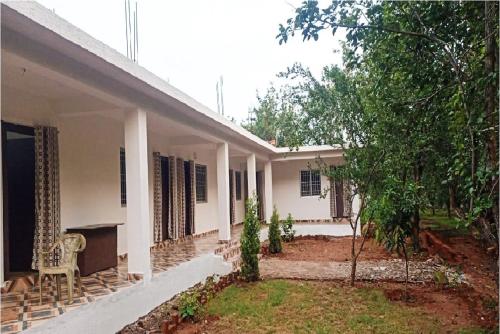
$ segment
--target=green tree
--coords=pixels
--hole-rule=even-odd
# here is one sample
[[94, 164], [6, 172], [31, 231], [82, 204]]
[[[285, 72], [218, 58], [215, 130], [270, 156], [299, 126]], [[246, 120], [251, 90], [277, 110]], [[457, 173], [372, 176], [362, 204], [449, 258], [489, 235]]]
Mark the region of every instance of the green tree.
[[[334, 34], [340, 29], [345, 29], [344, 61], [345, 71], [357, 81], [365, 116], [372, 118], [371, 131], [379, 149], [384, 151], [385, 167], [384, 174], [386, 178], [397, 178], [400, 183], [418, 185], [412, 188], [419, 199], [412, 209], [411, 222], [414, 247], [418, 248], [419, 212], [424, 198], [429, 198], [438, 181], [448, 190], [450, 207], [466, 225], [472, 224], [480, 230], [485, 240], [493, 243], [498, 241], [498, 113], [497, 83], [498, 79], [498, 62], [494, 54], [498, 54], [498, 2], [406, 2], [334, 1], [325, 8], [318, 8], [318, 1], [306, 1], [296, 11], [296, 15], [281, 26], [278, 38], [281, 44], [300, 30], [304, 39], [318, 39], [321, 30], [329, 30]], [[383, 178], [367, 197], [367, 201], [380, 198], [387, 188]], [[333, 117], [311, 118], [327, 129]], [[338, 107], [325, 112], [329, 114], [338, 111]]]
[[247, 210], [245, 217], [243, 231], [240, 241], [241, 245], [241, 259], [242, 257], [241, 273], [244, 279], [248, 281], [255, 281], [259, 279], [259, 263], [258, 256], [260, 249], [260, 241], [259, 237], [260, 225], [257, 212], [257, 203], [255, 199], [255, 194], [249, 197], [246, 204]]
[[272, 216], [271, 217], [271, 221], [269, 225], [268, 233], [269, 245], [269, 252], [273, 254], [280, 253], [282, 252], [281, 237], [280, 229], [279, 224], [279, 215], [277, 211], [276, 207], [274, 207]]

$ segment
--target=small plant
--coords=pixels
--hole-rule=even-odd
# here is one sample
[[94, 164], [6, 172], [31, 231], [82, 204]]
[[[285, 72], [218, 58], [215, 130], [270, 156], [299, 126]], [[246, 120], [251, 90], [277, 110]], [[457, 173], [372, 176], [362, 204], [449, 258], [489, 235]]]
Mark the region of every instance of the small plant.
[[294, 221], [290, 213], [289, 213], [286, 220], [282, 223], [282, 232], [283, 232], [282, 236], [282, 240], [286, 242], [289, 242], [294, 240], [295, 232], [296, 232], [293, 228]]
[[273, 254], [280, 253], [282, 250], [281, 239], [279, 227], [279, 215], [277, 211], [276, 207], [274, 207], [272, 216], [271, 217], [271, 221], [269, 227], [268, 233], [269, 245], [269, 252]]
[[241, 260], [242, 258], [241, 273], [243, 278], [248, 281], [254, 281], [258, 280], [260, 275], [259, 273], [258, 254], [260, 250], [260, 240], [259, 238], [260, 224], [257, 213], [257, 202], [254, 195], [248, 199], [246, 204], [247, 210], [245, 217], [243, 232], [240, 240], [241, 246]]
[[442, 288], [448, 284], [449, 283], [448, 278], [445, 271], [443, 270], [439, 270], [434, 273], [434, 281], [436, 285], [440, 288]]
[[181, 294], [179, 301], [179, 311], [181, 318], [195, 320], [201, 310], [200, 297], [198, 291], [193, 292], [185, 292]]

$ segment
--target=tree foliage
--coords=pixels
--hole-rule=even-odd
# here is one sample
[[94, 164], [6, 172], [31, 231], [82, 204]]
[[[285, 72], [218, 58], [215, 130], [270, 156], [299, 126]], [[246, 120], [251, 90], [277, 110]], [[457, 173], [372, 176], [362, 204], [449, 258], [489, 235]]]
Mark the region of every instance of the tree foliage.
[[353, 177], [368, 207], [378, 207], [386, 201], [387, 191], [397, 192], [395, 198], [411, 197], [413, 201], [390, 202], [395, 219], [403, 213], [408, 214], [414, 245], [418, 249], [419, 214], [424, 207], [446, 205], [467, 225], [475, 226], [489, 243], [498, 242], [498, 59], [498, 2], [403, 2], [333, 1], [328, 7], [320, 8], [317, 1], [306, 1], [284, 25], [280, 25], [278, 38], [281, 44], [299, 31], [304, 39], [318, 39], [323, 30], [335, 34], [339, 28], [347, 31], [343, 50], [344, 68], [326, 67], [321, 79], [314, 78], [308, 70], [296, 65], [285, 73], [289, 79], [302, 78], [301, 83], [296, 86], [293, 102], [300, 105], [297, 126], [287, 128], [299, 133], [297, 144], [310, 142], [344, 146], [348, 177]]
[[257, 203], [254, 196], [249, 197], [246, 204], [247, 210], [245, 217], [243, 231], [240, 239], [241, 247], [241, 259], [242, 257], [241, 273], [244, 279], [248, 281], [254, 281], [258, 280], [260, 275], [259, 273], [258, 256], [260, 249], [260, 238], [259, 240], [260, 224], [257, 212]]
[[281, 237], [279, 221], [279, 215], [277, 211], [276, 207], [274, 207], [272, 216], [271, 217], [271, 221], [269, 225], [268, 233], [269, 245], [269, 252], [273, 254], [280, 253], [281, 253], [282, 249], [281, 241]]

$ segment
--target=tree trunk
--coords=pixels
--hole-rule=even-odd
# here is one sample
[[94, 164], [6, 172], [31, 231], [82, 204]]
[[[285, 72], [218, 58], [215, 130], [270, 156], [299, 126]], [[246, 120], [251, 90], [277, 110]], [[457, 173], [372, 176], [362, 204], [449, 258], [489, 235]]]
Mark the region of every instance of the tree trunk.
[[419, 223], [420, 225], [420, 217], [418, 205], [413, 215], [412, 220], [412, 240], [413, 248], [415, 252], [420, 252], [420, 242], [419, 238], [420, 230]]
[[409, 272], [408, 261], [408, 257], [405, 244], [405, 240], [404, 239], [402, 245], [404, 254], [405, 262], [405, 268], [406, 272], [405, 281], [405, 290], [404, 297], [405, 301], [408, 301], [408, 288]]
[[354, 286], [355, 279], [356, 275], [357, 257], [355, 253], [356, 229], [357, 231], [357, 218], [353, 225], [353, 231], [351, 247], [351, 271], [350, 286]]
[[451, 210], [455, 210], [457, 207], [456, 191], [454, 185], [449, 185], [449, 206]]

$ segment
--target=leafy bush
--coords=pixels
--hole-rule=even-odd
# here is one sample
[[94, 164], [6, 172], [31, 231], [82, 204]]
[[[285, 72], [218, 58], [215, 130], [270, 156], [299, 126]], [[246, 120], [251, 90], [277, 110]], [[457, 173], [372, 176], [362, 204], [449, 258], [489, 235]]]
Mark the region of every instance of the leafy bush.
[[185, 292], [181, 294], [179, 301], [179, 311], [181, 318], [195, 319], [198, 316], [201, 309], [200, 297], [198, 292]]
[[295, 232], [296, 232], [293, 228], [294, 221], [290, 213], [289, 213], [286, 220], [282, 223], [282, 232], [283, 232], [282, 236], [282, 240], [286, 242], [289, 242], [294, 240]]
[[241, 256], [242, 260], [241, 273], [244, 279], [248, 281], [255, 281], [259, 279], [258, 254], [260, 250], [260, 240], [259, 238], [260, 224], [257, 213], [257, 203], [253, 196], [250, 196], [246, 203], [247, 211], [245, 217], [243, 232], [240, 240], [241, 246]]
[[279, 253], [282, 251], [281, 238], [279, 227], [279, 215], [277, 211], [276, 207], [274, 207], [268, 232], [269, 246], [269, 252], [273, 254]]

